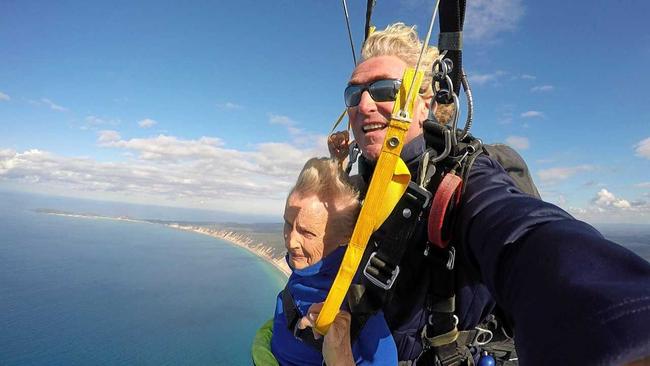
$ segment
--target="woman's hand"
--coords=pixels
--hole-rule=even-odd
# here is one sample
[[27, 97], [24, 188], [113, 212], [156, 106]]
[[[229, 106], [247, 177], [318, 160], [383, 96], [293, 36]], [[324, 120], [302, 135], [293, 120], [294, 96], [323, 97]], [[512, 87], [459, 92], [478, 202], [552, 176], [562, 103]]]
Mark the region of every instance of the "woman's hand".
[[[324, 338], [322, 352], [326, 364], [332, 366], [342, 366], [355, 365], [354, 359], [352, 353], [350, 335], [351, 316], [348, 311], [340, 310]], [[314, 328], [316, 320], [323, 306], [323, 303], [315, 303], [308, 309], [308, 314], [299, 321], [298, 326], [300, 329], [304, 329], [308, 326]], [[315, 339], [323, 337], [313, 329]]]
[[342, 167], [345, 163], [346, 159], [348, 158], [350, 146], [350, 137], [348, 131], [339, 131], [335, 132], [328, 137], [328, 149], [332, 158], [337, 160]]

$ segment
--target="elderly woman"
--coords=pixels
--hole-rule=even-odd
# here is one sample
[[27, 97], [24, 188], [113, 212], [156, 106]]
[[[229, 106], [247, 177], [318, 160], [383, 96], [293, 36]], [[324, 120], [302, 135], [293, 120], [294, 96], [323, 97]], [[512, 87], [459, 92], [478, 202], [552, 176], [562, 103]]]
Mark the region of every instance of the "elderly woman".
[[[324, 340], [315, 339], [309, 327], [326, 296], [337, 273], [360, 210], [359, 195], [335, 160], [323, 158], [313, 158], [306, 163], [287, 199], [284, 214], [284, 236], [288, 263], [293, 272], [285, 289], [278, 295], [270, 347], [275, 360], [282, 365], [322, 365], [324, 360], [327, 364], [336, 365], [356, 363], [366, 365], [397, 365], [397, 351], [389, 329], [381, 312], [371, 317], [352, 344], [351, 352], [327, 352], [331, 349], [350, 349], [349, 314], [343, 311]], [[262, 358], [254, 346], [253, 355], [254, 362], [259, 365], [273, 363], [270, 357]], [[331, 342], [346, 342], [348, 347], [338, 347]], [[302, 330], [305, 337], [300, 339], [296, 336]]]

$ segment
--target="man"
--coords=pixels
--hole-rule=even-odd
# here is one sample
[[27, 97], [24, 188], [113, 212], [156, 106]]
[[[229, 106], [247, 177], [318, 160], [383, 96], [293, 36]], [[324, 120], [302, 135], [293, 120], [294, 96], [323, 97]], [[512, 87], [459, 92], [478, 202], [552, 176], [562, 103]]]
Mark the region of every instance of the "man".
[[[575, 219], [559, 208], [521, 192], [498, 163], [483, 154], [475, 162], [465, 183], [466, 189], [459, 207], [452, 236], [456, 247], [456, 312], [459, 330], [472, 329], [498, 306], [514, 328], [518, 356], [523, 365], [623, 364], [650, 356], [650, 264], [629, 251], [605, 239], [592, 227]], [[383, 143], [394, 102], [394, 94], [389, 93], [390, 85], [401, 78], [406, 66], [415, 67], [421, 44], [413, 28], [398, 23], [372, 34], [364, 45], [361, 62], [352, 73], [345, 95], [352, 131], [362, 154], [359, 160], [359, 173], [368, 184]], [[423, 352], [421, 332], [429, 315], [425, 305], [431, 270], [422, 250], [426, 245], [426, 235], [419, 235], [410, 246], [402, 260], [393, 299], [383, 310], [395, 340], [401, 361], [415, 361]], [[416, 103], [410, 128], [406, 135], [402, 158], [410, 168], [413, 178], [417, 177], [417, 166], [425, 149], [423, 123], [427, 117], [431, 95], [431, 65], [438, 52], [430, 49], [420, 68], [428, 71]], [[350, 323], [348, 318], [334, 323], [337, 327]], [[339, 342], [341, 348], [350, 342]]]

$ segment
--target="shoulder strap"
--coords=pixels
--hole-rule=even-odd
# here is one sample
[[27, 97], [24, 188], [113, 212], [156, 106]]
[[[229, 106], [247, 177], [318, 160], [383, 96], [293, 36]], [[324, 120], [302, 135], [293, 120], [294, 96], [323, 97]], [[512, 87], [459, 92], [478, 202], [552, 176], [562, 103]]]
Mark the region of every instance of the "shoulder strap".
[[391, 300], [393, 286], [399, 275], [402, 258], [420, 223], [427, 220], [423, 215], [428, 207], [431, 200], [431, 193], [413, 182], [409, 182], [407, 189], [389, 216], [375, 233], [371, 236], [370, 243], [366, 250], [362, 261], [365, 265], [362, 272], [361, 283], [350, 288], [347, 297], [348, 304], [352, 313], [352, 322], [351, 335], [354, 340], [369, 317], [378, 311]]
[[297, 327], [298, 321], [303, 317], [296, 304], [287, 286], [281, 292], [283, 309], [288, 329], [294, 336], [302, 341], [306, 344], [316, 349], [320, 352], [322, 351], [323, 338], [315, 339], [312, 330], [308, 328], [304, 329], [300, 329]]

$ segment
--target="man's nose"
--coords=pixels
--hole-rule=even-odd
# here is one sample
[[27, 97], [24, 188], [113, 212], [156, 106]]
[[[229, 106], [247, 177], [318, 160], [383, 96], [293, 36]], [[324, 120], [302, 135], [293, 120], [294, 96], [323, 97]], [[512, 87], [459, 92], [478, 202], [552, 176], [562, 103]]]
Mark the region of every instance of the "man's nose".
[[363, 114], [369, 114], [377, 111], [377, 107], [376, 103], [372, 98], [368, 90], [364, 90], [361, 95], [360, 100], [358, 107], [358, 111]]

